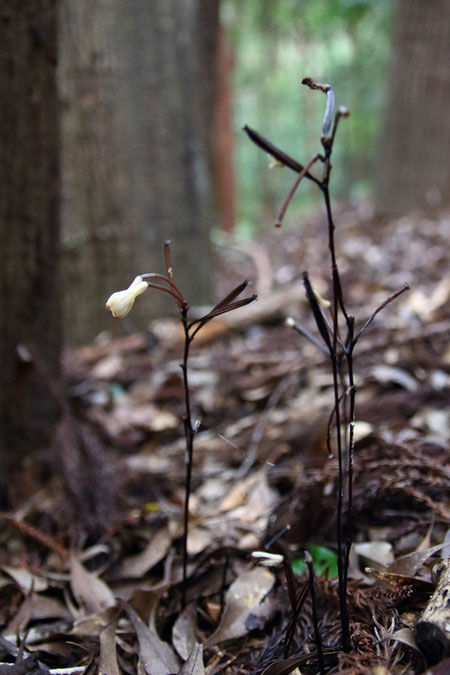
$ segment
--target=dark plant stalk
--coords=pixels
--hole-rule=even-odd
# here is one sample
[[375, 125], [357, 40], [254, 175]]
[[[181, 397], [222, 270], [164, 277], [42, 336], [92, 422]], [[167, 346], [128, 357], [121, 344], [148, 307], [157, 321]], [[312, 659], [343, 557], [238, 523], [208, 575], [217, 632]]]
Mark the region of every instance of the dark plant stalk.
[[[334, 416], [338, 465], [338, 484], [336, 526], [338, 557], [339, 596], [342, 650], [350, 650], [350, 631], [347, 601], [347, 580], [352, 524], [354, 432], [356, 390], [354, 374], [353, 351], [360, 337], [364, 334], [380, 311], [410, 287], [406, 286], [393, 294], [376, 309], [355, 336], [355, 318], [347, 313], [337, 261], [335, 242], [335, 230], [329, 190], [332, 151], [340, 119], [349, 115], [347, 108], [340, 108], [335, 115], [331, 133], [328, 137], [334, 106], [334, 94], [330, 86], [317, 83], [311, 78], [304, 78], [302, 83], [315, 90], [319, 90], [327, 95], [327, 106], [323, 126], [323, 135], [321, 139], [324, 155], [317, 155], [305, 167], [246, 125], [244, 129], [252, 141], [283, 164], [299, 174], [282, 207], [277, 225], [281, 225], [282, 219], [302, 178], [306, 177], [317, 185], [323, 195], [328, 225], [328, 247], [330, 256], [332, 287], [332, 323], [331, 326], [317, 299], [306, 272], [303, 276], [306, 294], [313, 313], [316, 325], [324, 344], [319, 347], [328, 354], [331, 362], [334, 405], [328, 425], [327, 446], [331, 455], [331, 427]], [[318, 158], [323, 164], [323, 179], [318, 179], [308, 171]], [[296, 325], [293, 320], [288, 320], [288, 324], [294, 327], [314, 344], [318, 345], [318, 340], [304, 329]], [[346, 338], [341, 338], [339, 320], [340, 313], [346, 328]], [[324, 673], [323, 653], [317, 644], [320, 670]], [[347, 495], [347, 510], [344, 524], [344, 508]]]
[[[337, 534], [338, 558], [339, 597], [342, 647], [345, 652], [350, 650], [350, 633], [347, 602], [347, 573], [346, 569], [347, 553], [344, 549], [343, 534], [344, 480], [344, 465], [340, 403], [338, 352], [339, 318], [339, 308], [341, 308], [348, 326], [349, 318], [345, 309], [337, 263], [334, 237], [335, 227], [333, 219], [328, 185], [331, 168], [330, 159], [332, 148], [331, 144], [326, 148], [327, 158], [327, 168], [321, 188], [325, 203], [328, 223], [328, 245], [330, 253], [333, 288], [333, 325], [332, 346], [330, 353], [332, 372], [335, 413], [336, 439], [338, 462], [338, 485], [336, 530]], [[348, 466], [353, 465], [352, 448], [348, 446]], [[353, 371], [349, 376], [353, 383]], [[352, 366], [352, 360], [346, 364]]]
[[183, 525], [182, 556], [182, 568], [183, 572], [182, 591], [182, 608], [184, 609], [186, 605], [187, 564], [188, 558], [187, 543], [189, 519], [189, 504], [191, 491], [194, 437], [195, 431], [192, 420], [189, 383], [188, 378], [188, 365], [189, 351], [193, 338], [190, 334], [189, 330], [186, 307], [182, 307], [180, 310], [185, 337], [183, 355], [183, 361], [181, 365], [183, 380], [185, 403], [184, 425], [186, 445], [185, 463], [186, 467], [184, 512]]
[[187, 574], [187, 563], [188, 559], [187, 546], [189, 519], [189, 505], [192, 482], [192, 474], [194, 438], [197, 428], [192, 419], [190, 393], [188, 375], [188, 363], [190, 346], [196, 335], [204, 325], [218, 315], [235, 310], [248, 304], [256, 299], [256, 295], [238, 300], [236, 299], [248, 285], [248, 281], [244, 281], [230, 292], [227, 296], [214, 306], [211, 311], [200, 319], [190, 322], [188, 318], [189, 306], [182, 293], [174, 281], [170, 247], [170, 241], [166, 241], [164, 245], [164, 253], [167, 276], [153, 272], [139, 275], [128, 289], [112, 293], [105, 306], [118, 318], [124, 318], [130, 311], [137, 296], [144, 292], [147, 287], [164, 292], [172, 296], [177, 303], [184, 332], [184, 340], [183, 359], [180, 365], [182, 370], [185, 408], [183, 419], [186, 444], [185, 458], [186, 470], [184, 512], [183, 518], [184, 522], [182, 544], [182, 607], [186, 606]]
[[224, 559], [222, 574], [221, 588], [220, 593], [220, 618], [222, 617], [225, 607], [225, 596], [226, 584], [227, 574], [229, 566], [230, 557], [228, 553], [226, 553]]
[[300, 334], [304, 337], [312, 344], [317, 347], [317, 348], [328, 356], [329, 354], [328, 349], [314, 336], [306, 329], [300, 325], [292, 319], [292, 321], [290, 320], [286, 320], [286, 324], [293, 328]]
[[299, 174], [295, 181], [286, 198], [283, 204], [279, 214], [278, 219], [275, 225], [277, 227], [281, 227], [285, 214], [300, 183], [305, 176], [309, 173], [309, 169], [319, 160], [319, 156], [320, 155], [316, 154], [303, 170]]
[[[277, 160], [297, 173], [302, 173], [305, 168], [304, 166], [275, 146], [260, 134], [246, 125], [245, 125], [243, 129], [254, 143]], [[318, 185], [320, 184], [320, 181], [308, 171], [306, 171], [305, 176], [310, 180]]]
[[318, 660], [319, 671], [321, 675], [325, 675], [325, 669], [323, 651], [322, 641], [319, 628], [316, 596], [315, 591], [315, 580], [312, 557], [307, 550], [305, 553], [305, 559], [308, 569], [308, 582], [312, 608], [312, 614]]
[[288, 589], [291, 605], [291, 616], [287, 626], [284, 641], [284, 658], [288, 658], [291, 646], [294, 636], [298, 618], [306, 600], [308, 587], [307, 581], [302, 585], [298, 592], [295, 589], [295, 581], [291, 566], [286, 560], [284, 563], [284, 568], [288, 585]]
[[[192, 485], [192, 475], [194, 440], [196, 429], [192, 419], [191, 405], [188, 372], [188, 363], [190, 347], [195, 337], [204, 325], [217, 316], [235, 310], [252, 302], [257, 298], [256, 294], [240, 300], [235, 300], [248, 285], [248, 281], [244, 281], [215, 306], [209, 313], [200, 319], [189, 323], [188, 316], [189, 306], [171, 280], [169, 281], [171, 288], [168, 292], [172, 293], [172, 285], [178, 292], [183, 301], [178, 302], [184, 334], [183, 362], [180, 364], [183, 376], [184, 397], [185, 401], [184, 425], [186, 444], [185, 462], [186, 466], [185, 493], [183, 521], [182, 556], [182, 568], [183, 572], [181, 601], [183, 609], [186, 605], [187, 575], [188, 552], [187, 546], [189, 523], [189, 504]], [[170, 250], [167, 251], [168, 246], [166, 242], [166, 263], [170, 265]]]

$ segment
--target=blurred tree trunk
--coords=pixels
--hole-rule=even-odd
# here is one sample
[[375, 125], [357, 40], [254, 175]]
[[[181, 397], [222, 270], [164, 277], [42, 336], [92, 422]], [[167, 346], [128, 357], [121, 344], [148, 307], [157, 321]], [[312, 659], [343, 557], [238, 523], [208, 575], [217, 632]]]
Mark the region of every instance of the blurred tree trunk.
[[214, 141], [216, 192], [222, 228], [228, 232], [234, 231], [236, 209], [235, 198], [236, 194], [233, 155], [234, 136], [233, 127], [232, 98], [232, 89], [231, 76], [233, 68], [233, 57], [224, 28], [220, 25], [218, 34], [217, 57], [217, 88], [215, 100], [215, 117], [214, 121], [215, 137]]
[[[208, 301], [210, 278], [209, 230], [213, 224], [211, 161], [211, 139], [214, 104], [215, 60], [218, 23], [218, 0], [104, 0], [61, 0], [61, 63], [59, 78], [64, 105], [63, 124], [63, 217], [66, 309], [68, 337], [77, 342], [90, 340], [103, 328], [114, 330], [118, 324], [105, 312], [104, 303], [111, 292], [128, 286], [136, 274], [151, 271], [164, 271], [163, 241], [171, 238], [175, 277], [191, 304], [200, 304]], [[152, 301], [148, 297], [137, 303], [129, 320], [141, 329], [152, 315], [173, 311], [169, 298], [153, 292]]]
[[450, 3], [446, 0], [435, 0], [431, 3], [420, 0], [398, 0], [395, 21], [388, 98], [378, 166], [376, 192], [376, 204], [379, 214], [398, 215], [420, 209], [450, 205], [450, 163], [448, 159], [448, 149], [450, 145], [450, 77], [449, 52], [450, 44]]
[[56, 0], [29, 0], [23, 3], [4, 0], [0, 8], [0, 241], [3, 263], [0, 269], [0, 501], [4, 504], [15, 495], [23, 496], [26, 491], [22, 470], [24, 457], [48, 444], [56, 414], [56, 403], [48, 384], [57, 380], [60, 343], [59, 285], [57, 277], [59, 249], [58, 194], [59, 190], [57, 93], [56, 86]]

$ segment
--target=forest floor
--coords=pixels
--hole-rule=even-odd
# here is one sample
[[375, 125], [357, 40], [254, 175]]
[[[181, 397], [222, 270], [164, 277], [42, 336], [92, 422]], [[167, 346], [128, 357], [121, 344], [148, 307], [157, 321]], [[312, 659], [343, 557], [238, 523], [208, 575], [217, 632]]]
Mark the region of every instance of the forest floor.
[[[65, 355], [67, 406], [55, 443], [59, 478], [43, 462], [40, 491], [13, 513], [2, 515], [0, 562], [0, 662], [0, 673], [146, 673], [150, 675], [238, 673], [320, 673], [304, 552], [309, 550], [315, 565], [315, 607], [323, 650], [323, 672], [390, 674], [450, 672], [449, 631], [420, 640], [415, 627], [438, 582], [436, 563], [450, 557], [449, 498], [450, 279], [448, 262], [449, 214], [376, 222], [366, 203], [354, 208], [339, 207], [336, 212], [338, 257], [346, 301], [359, 327], [386, 298], [407, 283], [411, 289], [384, 309], [359, 344], [354, 358], [357, 390], [351, 550], [347, 599], [351, 634], [350, 652], [340, 651], [341, 630], [336, 562], [337, 458], [328, 456], [326, 436], [334, 396], [328, 357], [284, 322], [288, 315], [314, 334], [313, 316], [304, 296], [302, 272], [307, 269], [314, 286], [325, 298], [330, 296], [326, 224], [321, 215], [308, 218], [297, 228], [270, 231], [256, 244], [240, 243], [224, 236], [215, 265], [217, 298], [248, 277], [259, 301], [209, 322], [192, 344], [189, 371], [194, 416], [200, 421], [195, 443], [188, 549], [189, 559], [185, 608], [181, 601], [183, 512], [185, 477], [183, 424], [184, 402], [180, 365], [183, 344], [181, 324], [173, 318], [154, 322], [149, 331], [113, 339], [103, 334], [92, 344]], [[287, 562], [269, 567], [255, 564], [254, 551], [277, 553]], [[292, 601], [302, 608], [292, 623]], [[28, 480], [36, 480], [36, 467], [30, 467]]]

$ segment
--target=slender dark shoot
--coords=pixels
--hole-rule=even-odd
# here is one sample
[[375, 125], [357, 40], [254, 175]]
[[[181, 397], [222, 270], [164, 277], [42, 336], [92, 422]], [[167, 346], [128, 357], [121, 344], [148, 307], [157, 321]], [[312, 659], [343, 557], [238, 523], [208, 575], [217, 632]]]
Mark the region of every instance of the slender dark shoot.
[[[335, 241], [335, 228], [329, 190], [329, 186], [332, 167], [331, 158], [337, 131], [341, 120], [350, 115], [346, 107], [340, 107], [335, 114], [335, 96], [331, 86], [327, 84], [321, 84], [310, 78], [304, 78], [302, 84], [326, 94], [327, 100], [321, 135], [322, 154], [317, 154], [304, 165], [288, 155], [258, 133], [245, 125], [244, 130], [255, 144], [282, 164], [296, 172], [298, 176], [283, 205], [276, 225], [280, 226], [288, 207], [301, 180], [306, 178], [316, 185], [322, 194], [327, 218], [327, 234], [332, 286], [332, 300], [328, 307], [313, 288], [306, 271], [303, 276], [307, 298], [320, 336], [316, 337], [290, 318], [285, 322], [328, 355], [331, 367], [334, 403], [330, 417], [327, 442], [330, 455], [334, 455], [331, 440], [333, 422], [335, 431], [335, 444], [338, 466], [336, 525], [341, 633], [341, 646], [344, 651], [350, 651], [350, 631], [347, 601], [347, 579], [352, 527], [354, 429], [356, 392], [353, 355], [357, 343], [381, 310], [407, 290], [407, 285], [393, 294], [377, 308], [359, 330], [355, 332], [355, 320], [347, 310], [337, 261]], [[322, 166], [322, 176], [318, 177], [309, 171], [319, 161]], [[323, 655], [318, 641], [317, 646], [320, 672], [323, 672]]]
[[325, 671], [322, 641], [319, 628], [317, 606], [315, 588], [315, 578], [313, 564], [313, 559], [311, 555], [308, 551], [305, 551], [305, 561], [308, 568], [308, 583], [312, 607], [312, 614], [314, 629], [316, 646], [318, 658], [318, 665], [320, 674], [324, 675]]
[[198, 427], [193, 421], [188, 372], [188, 363], [191, 344], [198, 333], [210, 320], [221, 314], [232, 311], [253, 302], [257, 296], [253, 295], [239, 300], [235, 300], [248, 287], [248, 280], [242, 283], [232, 291], [208, 313], [200, 319], [189, 321], [189, 305], [175, 282], [171, 258], [170, 241], [165, 241], [164, 252], [166, 271], [166, 276], [158, 273], [150, 273], [138, 275], [128, 289], [111, 294], [106, 304], [116, 318], [124, 318], [130, 311], [137, 296], [143, 293], [148, 288], [159, 290], [171, 295], [177, 304], [180, 312], [180, 318], [184, 332], [184, 346], [181, 366], [183, 381], [185, 411], [182, 417], [186, 444], [185, 461], [186, 468], [184, 509], [183, 514], [182, 560], [182, 608], [186, 606], [186, 594], [188, 553], [187, 549], [189, 518], [189, 504], [191, 491], [194, 441], [194, 437]]

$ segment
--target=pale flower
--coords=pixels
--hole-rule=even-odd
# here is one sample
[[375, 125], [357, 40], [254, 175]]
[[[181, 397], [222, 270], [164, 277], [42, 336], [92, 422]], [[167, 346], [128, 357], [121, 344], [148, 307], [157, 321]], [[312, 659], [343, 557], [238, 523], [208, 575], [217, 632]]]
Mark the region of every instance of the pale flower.
[[250, 554], [250, 557], [254, 559], [255, 563], [266, 567], [277, 566], [281, 565], [283, 563], [284, 557], [283, 555], [272, 553], [260, 551], [255, 551]]
[[111, 295], [106, 303], [106, 307], [110, 310], [115, 318], [122, 318], [126, 317], [132, 308], [136, 297], [144, 292], [148, 288], [148, 284], [143, 280], [141, 276], [137, 276], [129, 287], [128, 289], [116, 292]]
[[313, 292], [316, 299], [319, 304], [323, 309], [327, 309], [331, 306], [331, 302], [323, 297], [317, 290], [313, 288]]

